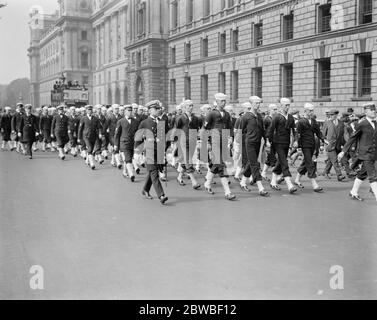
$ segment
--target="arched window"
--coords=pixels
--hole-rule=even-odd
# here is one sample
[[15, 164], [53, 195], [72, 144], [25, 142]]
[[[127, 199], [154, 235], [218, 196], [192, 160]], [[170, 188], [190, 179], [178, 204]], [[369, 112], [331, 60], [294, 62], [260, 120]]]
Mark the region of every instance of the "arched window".
[[140, 105], [144, 105], [144, 85], [142, 80], [141, 77], [138, 77], [136, 83], [136, 93], [135, 95], [136, 99], [136, 103]]

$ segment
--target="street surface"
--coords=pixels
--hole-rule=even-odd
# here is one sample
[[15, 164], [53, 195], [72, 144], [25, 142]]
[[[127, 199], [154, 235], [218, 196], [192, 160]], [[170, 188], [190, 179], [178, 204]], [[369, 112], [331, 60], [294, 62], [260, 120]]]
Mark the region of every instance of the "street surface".
[[[347, 197], [353, 181], [341, 182], [319, 178], [319, 183], [326, 189], [324, 194], [313, 193], [308, 178], [302, 180], [306, 188], [295, 195], [289, 195], [284, 184], [280, 192], [270, 190], [266, 182], [266, 188], [273, 195], [269, 198], [258, 197], [256, 186], [249, 187], [254, 191], [249, 194], [242, 192], [232, 178], [231, 190], [239, 197], [236, 202], [225, 201], [219, 179], [214, 187], [216, 194], [211, 196], [202, 191], [194, 191], [189, 184], [184, 187], [178, 186], [173, 170], [169, 170], [169, 181], [166, 192], [169, 197], [168, 205], [162, 206], [157, 199], [145, 200], [140, 196], [145, 170], [133, 183], [123, 178], [120, 171], [111, 167], [108, 161], [92, 172], [80, 158], [74, 159], [69, 155], [64, 162], [58, 160], [56, 154], [36, 152], [33, 161], [14, 152], [0, 152], [0, 299], [323, 299], [377, 299], [377, 206], [373, 195], [368, 192], [369, 183], [365, 183], [359, 195], [366, 199], [362, 204]], [[28, 272], [34, 264], [44, 269], [44, 290], [32, 290], [29, 284], [32, 274]], [[330, 267], [340, 265], [344, 272], [344, 290], [333, 290], [330, 286]]]

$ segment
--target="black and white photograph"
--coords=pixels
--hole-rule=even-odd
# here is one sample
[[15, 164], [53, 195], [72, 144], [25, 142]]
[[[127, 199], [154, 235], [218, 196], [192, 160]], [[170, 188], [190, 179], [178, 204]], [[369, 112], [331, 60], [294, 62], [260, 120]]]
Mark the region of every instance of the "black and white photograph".
[[377, 0], [0, 0], [0, 300], [77, 300], [146, 301], [133, 314], [133, 319], [180, 318], [209, 315], [235, 319], [242, 313], [237, 302], [261, 300], [376, 300], [377, 294]]

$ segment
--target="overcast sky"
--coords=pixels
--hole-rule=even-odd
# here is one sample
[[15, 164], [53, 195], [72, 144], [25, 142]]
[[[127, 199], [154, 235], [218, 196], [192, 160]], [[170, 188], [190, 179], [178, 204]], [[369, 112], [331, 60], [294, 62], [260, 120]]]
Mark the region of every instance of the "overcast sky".
[[57, 0], [0, 0], [1, 4], [6, 3], [9, 5], [0, 9], [0, 84], [7, 84], [13, 80], [19, 78], [30, 77], [28, 56], [27, 55], [27, 50], [29, 46], [30, 38], [30, 33], [28, 24], [29, 18], [29, 11], [35, 4], [43, 8], [44, 12], [49, 14], [54, 12], [58, 7]]

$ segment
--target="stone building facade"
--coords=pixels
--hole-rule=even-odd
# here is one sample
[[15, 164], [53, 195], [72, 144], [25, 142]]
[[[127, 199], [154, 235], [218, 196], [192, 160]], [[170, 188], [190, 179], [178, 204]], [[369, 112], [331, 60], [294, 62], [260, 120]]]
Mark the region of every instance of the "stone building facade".
[[[65, 66], [49, 76], [45, 76], [41, 82], [35, 75], [33, 85], [35, 95], [38, 91], [42, 94], [43, 84], [52, 80], [60, 71], [82, 76], [87, 71], [92, 94], [91, 103], [144, 103], [151, 99], [159, 99], [171, 109], [185, 98], [191, 98], [196, 106], [213, 101], [213, 95], [219, 91], [225, 92], [236, 109], [251, 95], [261, 95], [265, 104], [275, 102], [282, 96], [292, 97], [295, 107], [301, 108], [305, 102], [312, 102], [319, 107], [319, 116], [322, 117], [324, 108], [339, 108], [342, 112], [351, 106], [358, 112], [364, 102], [377, 98], [377, 1], [368, 0], [133, 0], [94, 0], [89, 3], [90, 10], [81, 17], [83, 12], [60, 17], [51, 29], [58, 29], [52, 35], [34, 39], [30, 51], [31, 57], [61, 34], [60, 51], [72, 57], [72, 63], [68, 63], [67, 56], [59, 61], [66, 61]], [[77, 70], [79, 50], [86, 47], [90, 57], [89, 68], [85, 70]], [[77, 31], [83, 26], [88, 28], [88, 43], [80, 43]], [[31, 62], [32, 75], [38, 73]], [[67, 19], [73, 19], [71, 23], [64, 24]], [[79, 6], [80, 1], [71, 2]], [[74, 20], [78, 25], [72, 27]]]

